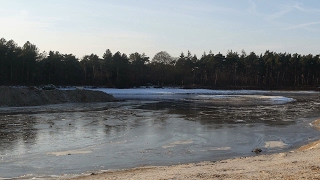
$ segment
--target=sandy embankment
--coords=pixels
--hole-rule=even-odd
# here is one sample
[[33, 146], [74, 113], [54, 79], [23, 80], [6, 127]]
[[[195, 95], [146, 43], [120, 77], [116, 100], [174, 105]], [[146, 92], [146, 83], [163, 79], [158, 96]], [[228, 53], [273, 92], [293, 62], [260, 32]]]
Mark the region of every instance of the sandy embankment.
[[[156, 180], [175, 179], [181, 180], [188, 179], [320, 179], [320, 140], [303, 146], [296, 150], [288, 152], [269, 155], [263, 155], [263, 153], [252, 157], [242, 157], [214, 162], [206, 162], [185, 164], [169, 166], [143, 167], [121, 170], [112, 170], [99, 173], [95, 173], [73, 178], [74, 179], [82, 180], [123, 179], [139, 180], [144, 179]], [[316, 128], [320, 129], [320, 118], [312, 123]]]
[[90, 102], [104, 102], [115, 101], [113, 96], [100, 91], [82, 90], [40, 90], [33, 87], [23, 87], [15, 88], [17, 87], [0, 86], [0, 107], [8, 107], [31, 106], [35, 106], [51, 104], [69, 103]]

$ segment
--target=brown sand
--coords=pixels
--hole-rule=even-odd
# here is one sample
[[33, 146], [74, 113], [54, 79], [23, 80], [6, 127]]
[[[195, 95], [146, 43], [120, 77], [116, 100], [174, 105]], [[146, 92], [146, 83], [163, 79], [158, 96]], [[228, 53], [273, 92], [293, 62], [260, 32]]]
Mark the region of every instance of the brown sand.
[[[320, 140], [303, 146], [296, 150], [288, 152], [269, 155], [258, 154], [258, 155], [250, 157], [242, 157], [214, 162], [205, 162], [185, 164], [169, 166], [162, 166], [140, 167], [131, 169], [106, 171], [101, 173], [93, 173], [72, 178], [70, 179], [87, 180], [106, 180], [104, 179], [117, 180], [123, 179], [138, 180], [146, 179], [155, 180], [170, 180], [177, 179], [175, 180], [194, 179], [289, 179], [320, 179]], [[320, 119], [313, 122], [316, 128], [320, 128]], [[60, 179], [69, 179], [61, 177]]]

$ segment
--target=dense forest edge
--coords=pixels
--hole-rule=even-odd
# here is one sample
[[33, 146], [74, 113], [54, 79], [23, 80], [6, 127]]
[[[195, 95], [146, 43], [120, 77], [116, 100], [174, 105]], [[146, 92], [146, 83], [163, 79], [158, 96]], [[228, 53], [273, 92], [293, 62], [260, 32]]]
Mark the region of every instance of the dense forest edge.
[[267, 50], [264, 54], [258, 55], [254, 52], [247, 53], [243, 50], [240, 54], [237, 52], [229, 51], [224, 55], [220, 53], [214, 54], [210, 51], [209, 53], [205, 53], [199, 58], [189, 51], [185, 54], [182, 52], [180, 56], [175, 58], [165, 51], [158, 52], [152, 59], [143, 53], [141, 54], [137, 52], [127, 55], [123, 53], [117, 52], [113, 54], [108, 48], [101, 58], [95, 54], [86, 55], [79, 59], [74, 54], [62, 54], [57, 51], [44, 52], [40, 53], [38, 47], [28, 41], [21, 47], [12, 40], [7, 41], [5, 38], [0, 38], [0, 85], [24, 85], [28, 86], [48, 84], [53, 84], [61, 86], [95, 86], [121, 88], [128, 88], [152, 85], [157, 87], [170, 86], [176, 86], [186, 88], [234, 89], [290, 89], [294, 90], [303, 89], [308, 89], [319, 90], [320, 70], [320, 60], [319, 55], [314, 55], [310, 54], [306, 55], [285, 53], [278, 53]]

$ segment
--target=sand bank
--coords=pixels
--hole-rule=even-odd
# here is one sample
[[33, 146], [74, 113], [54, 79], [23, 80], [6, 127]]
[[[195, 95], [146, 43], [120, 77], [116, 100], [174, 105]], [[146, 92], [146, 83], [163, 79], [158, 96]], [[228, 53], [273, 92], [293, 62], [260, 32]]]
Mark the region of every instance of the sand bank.
[[115, 101], [114, 96], [104, 93], [100, 91], [82, 90], [77, 89], [75, 90], [57, 90], [59, 89], [51, 90], [46, 90], [38, 89], [34, 87], [18, 87], [0, 86], [0, 107], [10, 107], [33, 106], [37, 106], [50, 104], [73, 103], [99, 102], [104, 102]]

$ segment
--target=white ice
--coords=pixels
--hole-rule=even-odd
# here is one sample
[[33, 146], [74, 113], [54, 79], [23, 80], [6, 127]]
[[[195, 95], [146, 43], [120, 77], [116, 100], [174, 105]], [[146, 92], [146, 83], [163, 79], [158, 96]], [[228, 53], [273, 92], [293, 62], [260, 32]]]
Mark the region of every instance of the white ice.
[[151, 98], [158, 99], [183, 99], [185, 98], [191, 100], [200, 99], [213, 100], [217, 99], [224, 100], [237, 100], [241, 99], [246, 101], [265, 102], [263, 103], [280, 104], [288, 103], [294, 101], [295, 99], [279, 95], [275, 96], [270, 94], [281, 93], [318, 93], [311, 91], [274, 91], [252, 90], [221, 90], [199, 89], [191, 89], [169, 88], [142, 88], [124, 89], [102, 88], [92, 89], [94, 90], [102, 91], [109, 94], [113, 95], [117, 98], [118, 97], [122, 97], [138, 99], [147, 99]]

